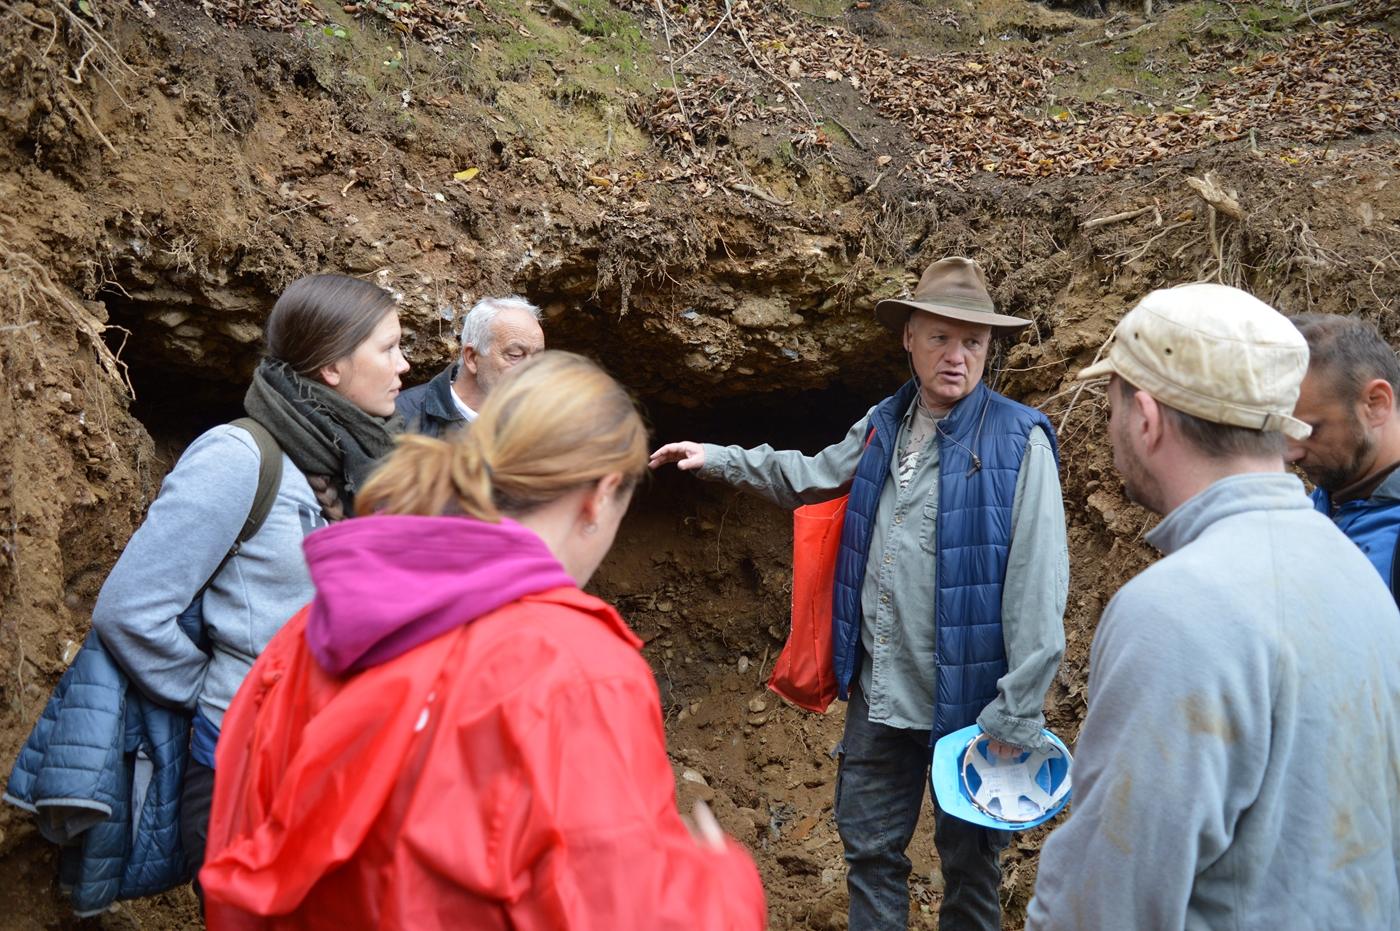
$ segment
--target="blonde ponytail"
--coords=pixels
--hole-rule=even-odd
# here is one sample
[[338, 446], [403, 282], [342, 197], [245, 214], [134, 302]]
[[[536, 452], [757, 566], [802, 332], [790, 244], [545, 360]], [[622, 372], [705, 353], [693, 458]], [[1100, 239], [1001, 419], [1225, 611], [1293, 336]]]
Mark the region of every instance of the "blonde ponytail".
[[366, 483], [356, 496], [357, 509], [363, 514], [376, 512], [409, 515], [434, 515], [456, 511], [494, 522], [499, 516], [492, 503], [489, 476], [476, 450], [461, 449], [459, 440], [444, 440], [418, 435], [406, 435], [399, 438], [396, 450]]
[[628, 487], [644, 473], [647, 459], [646, 431], [632, 399], [618, 383], [588, 358], [563, 351], [547, 351], [513, 369], [489, 395], [476, 421], [447, 441], [418, 436], [401, 437], [398, 447], [358, 493], [355, 502], [360, 513], [435, 515], [457, 513], [494, 523], [502, 514], [518, 515], [555, 500], [574, 489], [586, 486], [612, 473], [620, 473]]

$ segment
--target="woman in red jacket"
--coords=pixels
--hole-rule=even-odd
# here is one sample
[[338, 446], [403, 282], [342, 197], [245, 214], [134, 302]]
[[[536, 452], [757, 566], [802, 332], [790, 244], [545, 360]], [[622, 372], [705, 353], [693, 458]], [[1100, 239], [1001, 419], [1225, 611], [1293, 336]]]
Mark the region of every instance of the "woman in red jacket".
[[260, 657], [225, 718], [203, 881], [210, 928], [361, 929], [761, 929], [765, 925], [762, 889], [748, 853], [711, 827], [694, 840], [677, 812], [655, 681], [639, 650], [641, 643], [611, 607], [581, 591], [609, 549], [647, 458], [645, 429], [628, 395], [596, 365], [577, 355], [549, 351], [511, 374], [490, 396], [473, 427], [449, 441], [410, 436], [357, 495], [359, 518], [313, 533], [304, 545], [317, 596], [285, 626]]

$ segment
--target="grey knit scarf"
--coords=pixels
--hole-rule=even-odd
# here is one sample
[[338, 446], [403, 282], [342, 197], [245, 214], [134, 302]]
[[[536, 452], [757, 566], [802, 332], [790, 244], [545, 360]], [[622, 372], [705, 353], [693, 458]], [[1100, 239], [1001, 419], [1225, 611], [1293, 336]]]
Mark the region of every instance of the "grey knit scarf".
[[[265, 426], [298, 468], [314, 485], [329, 486], [338, 498], [345, 516], [353, 514], [353, 496], [378, 462], [393, 449], [395, 435], [403, 431], [403, 419], [397, 414], [387, 419], [369, 414], [322, 383], [300, 376], [282, 361], [265, 357], [256, 371], [243, 403], [247, 414]], [[321, 499], [329, 517], [338, 518], [333, 501]]]

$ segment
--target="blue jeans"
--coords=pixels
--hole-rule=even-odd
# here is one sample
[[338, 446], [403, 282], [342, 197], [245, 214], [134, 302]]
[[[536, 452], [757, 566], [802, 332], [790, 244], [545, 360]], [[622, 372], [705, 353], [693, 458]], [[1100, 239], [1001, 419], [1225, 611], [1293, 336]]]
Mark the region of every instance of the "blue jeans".
[[[847, 709], [836, 787], [835, 813], [848, 867], [849, 931], [893, 931], [907, 928], [911, 863], [905, 852], [916, 827], [928, 782], [930, 732], [889, 727], [868, 721], [868, 706], [858, 686], [853, 685]], [[935, 802], [935, 841], [945, 882], [944, 898], [939, 914], [939, 931], [1000, 931], [1000, 853], [1010, 840], [1007, 832], [989, 830], [945, 814]]]

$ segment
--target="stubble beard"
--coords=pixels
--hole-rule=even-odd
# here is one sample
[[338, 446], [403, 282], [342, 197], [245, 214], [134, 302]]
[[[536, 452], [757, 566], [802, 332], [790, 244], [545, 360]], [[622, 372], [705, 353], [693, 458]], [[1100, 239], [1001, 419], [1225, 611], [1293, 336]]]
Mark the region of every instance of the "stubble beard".
[[1352, 422], [1348, 440], [1349, 455], [1344, 464], [1307, 473], [1311, 480], [1330, 494], [1350, 487], [1358, 482], [1364, 477], [1362, 473], [1375, 448], [1375, 440], [1367, 433], [1363, 424], [1357, 419]]

